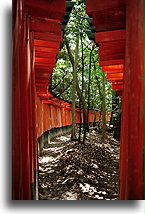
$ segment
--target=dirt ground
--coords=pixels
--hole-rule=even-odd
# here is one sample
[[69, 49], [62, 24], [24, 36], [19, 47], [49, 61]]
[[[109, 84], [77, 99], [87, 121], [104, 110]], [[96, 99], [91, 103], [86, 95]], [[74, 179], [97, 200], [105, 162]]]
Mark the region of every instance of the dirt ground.
[[42, 157], [39, 157], [39, 200], [118, 200], [119, 184], [119, 141], [117, 141], [109, 134], [108, 138], [104, 144], [101, 143], [101, 136], [93, 130], [87, 135], [86, 143], [83, 145], [77, 142], [70, 142], [70, 135], [61, 136], [56, 138], [48, 144], [48, 148], [44, 148]]

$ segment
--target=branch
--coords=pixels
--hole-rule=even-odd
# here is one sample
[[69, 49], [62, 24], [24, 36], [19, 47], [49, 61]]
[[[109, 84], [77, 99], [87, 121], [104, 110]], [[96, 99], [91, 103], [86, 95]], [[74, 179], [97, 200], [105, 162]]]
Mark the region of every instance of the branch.
[[85, 47], [83, 50], [84, 52], [87, 48], [88, 50], [88, 47], [91, 45], [92, 41], [86, 46]]
[[58, 96], [60, 97], [70, 86], [71, 85], [73, 80], [71, 80], [68, 86], [62, 90]]
[[50, 91], [52, 91], [58, 87], [58, 85], [60, 85], [63, 81], [66, 75], [65, 73], [62, 78], [58, 83], [59, 84], [56, 84], [53, 88], [52, 87]]
[[74, 70], [74, 58], [72, 54], [71, 50], [69, 46], [69, 43], [66, 37], [65, 36], [64, 42], [66, 46], [70, 60], [71, 63]]

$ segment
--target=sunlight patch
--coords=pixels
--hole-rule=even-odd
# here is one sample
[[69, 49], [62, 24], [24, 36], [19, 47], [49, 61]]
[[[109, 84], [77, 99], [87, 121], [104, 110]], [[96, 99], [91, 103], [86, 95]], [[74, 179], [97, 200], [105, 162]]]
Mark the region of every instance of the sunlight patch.
[[64, 200], [77, 200], [77, 194], [75, 193], [70, 192], [66, 192], [66, 196], [64, 196]]
[[83, 192], [83, 193], [87, 193], [87, 192], [92, 195], [93, 194], [98, 191], [96, 189], [96, 188], [87, 183], [84, 183], [84, 185], [80, 183], [80, 186]]
[[57, 147], [59, 148], [53, 147], [55, 148], [48, 148], [42, 150], [46, 151], [49, 151], [54, 152], [60, 150], [61, 150], [66, 146], [61, 146], [63, 147]]
[[[62, 141], [66, 141], [70, 140], [70, 138], [65, 136], [63, 136], [59, 137], [58, 139]], [[56, 138], [56, 139], [57, 139], [57, 138]]]
[[51, 162], [57, 159], [51, 156], [48, 157], [45, 157], [39, 158], [39, 162], [42, 163], [46, 163]]

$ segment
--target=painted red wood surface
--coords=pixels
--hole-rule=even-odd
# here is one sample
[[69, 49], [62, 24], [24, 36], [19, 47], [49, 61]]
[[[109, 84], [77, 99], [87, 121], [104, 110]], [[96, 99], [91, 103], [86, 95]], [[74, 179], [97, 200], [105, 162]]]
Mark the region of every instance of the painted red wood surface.
[[124, 71], [124, 70], [111, 70], [107, 71], [107, 74], [116, 74], [119, 73], [117, 74], [122, 73], [123, 75]]
[[124, 59], [116, 59], [118, 60], [113, 60], [103, 61], [99, 60], [99, 64], [101, 67], [104, 66], [117, 65], [124, 64]]
[[[97, 32], [102, 32], [100, 33], [107, 31], [121, 29], [125, 28], [125, 8], [121, 6], [120, 7], [112, 8], [108, 8], [106, 11], [105, 8], [102, 12], [102, 10], [98, 10], [98, 7], [97, 9], [94, 13], [92, 10], [93, 25], [97, 26], [96, 31]], [[99, 2], [99, 4], [103, 4], [101, 3]]]
[[[99, 45], [99, 53], [100, 57], [99, 62], [100, 66], [102, 66], [102, 70], [107, 72], [107, 79], [112, 82], [112, 87], [122, 99], [122, 116], [121, 135], [120, 158], [120, 199], [143, 199], [143, 140], [144, 136], [143, 129], [143, 117], [144, 119], [143, 104], [144, 97], [143, 90], [143, 0], [126, 0], [122, 1], [118, 0], [113, 0], [109, 1], [105, 0], [100, 1], [98, 0], [87, 0], [86, 3], [87, 9], [87, 13], [93, 17], [93, 23], [96, 27], [96, 41]], [[121, 12], [122, 7], [122, 19], [119, 13], [116, 17], [118, 21], [115, 21], [115, 15], [116, 11]], [[107, 53], [113, 55], [106, 58]], [[101, 23], [97, 18], [102, 17]], [[124, 24], [119, 21], [123, 20], [124, 20]], [[124, 34], [120, 35], [121, 30]], [[117, 26], [117, 22], [120, 24]], [[122, 71], [120, 74], [120, 68]]]
[[98, 43], [99, 45], [100, 52], [102, 50], [106, 50], [111, 49], [115, 51], [118, 50], [119, 46], [121, 48], [125, 48], [125, 40], [122, 40], [118, 41], [114, 41], [106, 42], [102, 42]]
[[116, 30], [101, 32], [99, 32], [95, 34], [96, 36], [96, 40], [98, 43], [101, 42], [106, 42], [110, 41], [108, 42], [119, 40], [125, 40], [125, 38], [126, 34], [125, 29], [120, 29], [122, 30]]
[[123, 6], [124, 8], [125, 4], [125, 1], [127, 0], [109, 0], [111, 1], [105, 0], [101, 0], [103, 1], [97, 0], [86, 0], [86, 9], [88, 14], [91, 15], [94, 13], [99, 12], [97, 11], [102, 11], [110, 9], [119, 7]]
[[39, 19], [41, 18], [32, 17], [30, 23], [30, 28], [32, 31], [47, 32], [59, 34], [60, 31], [61, 33], [61, 23], [59, 21], [50, 19], [41, 19], [43, 18]]
[[[41, 136], [44, 132], [53, 128], [70, 125], [72, 124], [72, 113], [71, 104], [65, 101], [62, 101], [54, 97], [48, 92], [50, 76], [55, 65], [56, 59], [56, 54], [59, 53], [59, 46], [62, 39], [61, 27], [60, 20], [62, 20], [62, 15], [64, 15], [64, 9], [65, 1], [60, 0], [50, 1], [41, 0], [42, 6], [38, 0], [23, 1], [23, 0], [14, 1], [13, 2], [13, 151], [12, 155], [13, 161], [13, 170], [12, 179], [13, 187], [12, 191], [13, 195], [13, 200], [28, 200], [32, 199], [32, 193], [36, 194], [32, 188], [36, 179], [35, 171], [37, 170], [37, 138]], [[95, 113], [97, 115], [97, 119], [100, 119], [100, 113], [96, 111], [89, 111], [89, 122], [94, 122]], [[76, 109], [77, 121], [75, 122], [79, 123], [79, 109]], [[47, 11], [47, 18], [50, 15], [51, 20], [43, 18], [46, 11]], [[40, 18], [41, 8], [45, 13]], [[56, 3], [60, 3], [60, 8], [55, 7]], [[55, 10], [55, 13], [51, 14], [52, 10]], [[56, 19], [52, 19], [55, 15]], [[32, 9], [37, 9], [33, 11]]]
[[34, 34], [34, 38], [37, 39], [48, 41], [51, 41], [62, 42], [62, 34], [61, 31], [59, 35], [57, 32], [57, 34], [53, 33], [45, 32], [46, 33], [40, 32], [35, 31]]
[[56, 20], [62, 21], [63, 20], [66, 8], [65, 7], [65, 1], [63, 0], [54, 0], [56, 1], [48, 0], [41, 0], [43, 1], [37, 0], [25, 0], [25, 5], [28, 9], [29, 14], [33, 16], [41, 17], [46, 18], [50, 18]]
[[[31, 190], [30, 185], [34, 183], [35, 177], [34, 171], [37, 169], [37, 144], [36, 139], [46, 131], [56, 127], [71, 125], [71, 106], [68, 102], [61, 101], [55, 98], [48, 92], [50, 76], [55, 65], [56, 54], [59, 53], [59, 44], [62, 40], [61, 26], [60, 21], [62, 21], [65, 11], [65, 0], [60, 0], [48, 1], [44, 0], [40, 1], [29, 0], [14, 0], [13, 3], [13, 111], [13, 148], [12, 153], [13, 163], [13, 173], [12, 178], [13, 190], [13, 199], [31, 199]], [[143, 199], [143, 103], [143, 0], [110, 0], [86, 0], [87, 9], [87, 13], [93, 16], [93, 22], [96, 26], [96, 41], [99, 45], [99, 54], [100, 56], [99, 63], [103, 71], [106, 71], [108, 80], [112, 82], [112, 86], [122, 99], [123, 103], [121, 135], [120, 160], [120, 199]], [[99, 112], [89, 111], [89, 122], [94, 122], [95, 113], [97, 113], [97, 119], [100, 120], [100, 116]], [[77, 119], [79, 123], [79, 109], [76, 109]], [[104, 17], [99, 23], [98, 17]], [[109, 33], [113, 30], [113, 34]], [[124, 22], [126, 16], [126, 23]]]
[[12, 181], [13, 185], [13, 199], [30, 199], [30, 186], [31, 180], [30, 167], [31, 169], [30, 162], [31, 158], [30, 149], [30, 138], [29, 134], [30, 126], [30, 116], [31, 106], [29, 100], [31, 95], [30, 93], [31, 83], [29, 82], [30, 78], [31, 66], [30, 61], [28, 60], [31, 54], [30, 48], [30, 44], [27, 40], [28, 37], [29, 39], [28, 22], [27, 14], [23, 11], [23, 1], [13, 1], [14, 6], [13, 9], [14, 10], [13, 23], [13, 67], [13, 110], [13, 154], [12, 158], [13, 168], [13, 177]]
[[34, 45], [37, 46], [44, 47], [48, 47], [59, 48], [60, 44], [60, 42], [52, 41], [48, 41], [35, 39], [34, 41]]
[[124, 64], [119, 64], [121, 65], [114, 65], [106, 66], [102, 66], [102, 71], [112, 71], [123, 70], [124, 68]]
[[[12, 170], [13, 168], [12, 175], [12, 198], [15, 199], [20, 199], [21, 197], [21, 190], [20, 192], [21, 184], [21, 146], [20, 142], [21, 128], [20, 123], [21, 125], [20, 112], [20, 73], [18, 72], [20, 69], [20, 63], [19, 65], [18, 60], [20, 57], [20, 48], [21, 42], [20, 44], [20, 39], [22, 36], [21, 30], [20, 32], [18, 26], [21, 26], [22, 22], [21, 12], [20, 10], [22, 3], [21, 1], [13, 1], [13, 11], [14, 9], [13, 18], [13, 40], [15, 37], [15, 46], [13, 46], [13, 71], [12, 82], [13, 86], [12, 97], [12, 134], [13, 132], [12, 139]], [[16, 14], [17, 11], [17, 16]], [[15, 160], [20, 160], [18, 161]]]
[[126, 49], [125, 70], [124, 85], [123, 106], [122, 125], [121, 146], [120, 173], [121, 171], [120, 182], [120, 199], [143, 199], [143, 142], [144, 134], [143, 130], [144, 106], [143, 98], [144, 100], [143, 89], [143, 0], [127, 0], [127, 4], [126, 9], [127, 13], [126, 28]]

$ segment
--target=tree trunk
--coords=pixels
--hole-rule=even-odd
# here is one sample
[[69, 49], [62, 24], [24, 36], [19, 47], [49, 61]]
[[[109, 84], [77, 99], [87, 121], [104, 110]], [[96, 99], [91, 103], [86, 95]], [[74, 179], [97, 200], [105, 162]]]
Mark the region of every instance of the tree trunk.
[[[96, 79], [99, 92], [101, 104], [100, 119], [102, 116], [102, 94], [101, 85], [99, 81], [98, 77], [96, 74]], [[100, 130], [100, 123], [101, 123], [99, 119], [98, 124], [98, 130]], [[96, 66], [94, 62], [94, 69], [96, 72]]]
[[84, 96], [83, 96], [81, 91], [79, 87], [78, 80], [77, 80], [76, 84], [77, 82], [76, 86], [77, 92], [82, 105], [83, 111], [84, 126], [84, 130], [83, 143], [85, 142], [86, 137], [86, 133], [85, 129], [86, 129], [88, 122], [87, 111], [88, 113], [87, 107]]
[[[83, 97], [82, 90], [81, 92], [79, 85], [77, 77], [76, 80], [76, 87], [77, 93], [81, 102], [83, 110], [84, 125], [88, 123], [87, 116], [87, 107], [84, 96]], [[72, 64], [73, 70], [74, 68], [74, 59], [70, 49], [68, 40], [65, 38], [65, 44], [67, 49], [71, 64]], [[83, 137], [83, 142], [85, 142], [85, 140], [86, 136]]]
[[112, 108], [111, 115], [109, 123], [109, 127], [111, 127], [112, 124], [114, 127], [114, 116], [116, 105], [116, 99], [117, 95], [115, 94], [117, 94], [113, 89], [112, 92]]
[[[103, 70], [102, 75], [102, 89], [101, 91], [101, 86], [98, 78], [96, 74], [96, 78], [99, 91], [100, 97], [100, 99], [102, 103], [102, 112], [101, 110], [102, 118], [102, 140], [103, 144], [105, 142], [106, 134], [106, 103], [105, 99], [106, 101], [105, 90], [105, 73]], [[96, 67], [94, 62], [94, 68], [96, 71]]]
[[80, 122], [79, 129], [79, 134], [78, 141], [81, 142], [81, 136], [82, 122], [82, 115], [81, 106], [81, 102], [79, 101], [80, 115], [79, 114], [80, 118]]
[[[83, 45], [83, 41], [82, 36], [84, 35], [81, 35], [80, 39], [81, 37], [81, 49], [82, 53], [81, 51], [82, 56], [81, 54], [82, 66], [82, 95], [83, 97], [84, 83], [84, 54]], [[81, 106], [82, 108], [81, 102], [79, 102], [80, 114], [80, 119], [79, 134], [79, 142], [81, 142], [81, 137], [82, 123], [82, 115]]]
[[105, 143], [106, 133], [106, 109], [105, 94], [105, 72], [102, 72], [102, 142]]
[[114, 107], [112, 117], [112, 123], [114, 132], [113, 137], [117, 139], [118, 141], [120, 138], [120, 134], [121, 118], [121, 102], [119, 102], [119, 95], [118, 97], [117, 93], [115, 93], [114, 100], [114, 105], [113, 105]]
[[84, 52], [83, 47], [84, 49], [83, 44], [83, 40], [81, 35], [81, 41], [82, 55], [82, 59], [81, 57], [82, 61], [82, 94], [83, 96], [84, 86]]
[[120, 135], [121, 121], [121, 111], [118, 115], [116, 123], [116, 126], [114, 130], [113, 138], [118, 139], [116, 140], [120, 140]]
[[[89, 69], [88, 84], [88, 110], [87, 114], [88, 122], [89, 120], [89, 116], [90, 102], [90, 89], [91, 79], [91, 75], [92, 61], [92, 54], [94, 47], [94, 45], [93, 45], [91, 50], [90, 53], [89, 65]], [[87, 124], [86, 131], [89, 131], [89, 122]]]
[[75, 104], [76, 98], [76, 83], [77, 75], [78, 59], [78, 52], [79, 40], [79, 36], [77, 36], [76, 41], [75, 57], [73, 71], [73, 76], [72, 91], [72, 127], [71, 138], [72, 140], [76, 140], [76, 108]]

